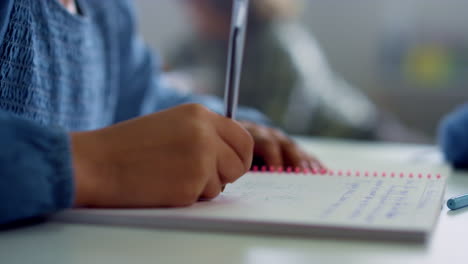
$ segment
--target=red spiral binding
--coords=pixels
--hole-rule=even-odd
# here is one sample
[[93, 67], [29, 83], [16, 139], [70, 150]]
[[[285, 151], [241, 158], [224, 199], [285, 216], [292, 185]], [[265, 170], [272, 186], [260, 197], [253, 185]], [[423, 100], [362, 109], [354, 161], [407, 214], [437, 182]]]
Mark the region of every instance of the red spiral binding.
[[407, 173], [387, 172], [383, 171], [379, 173], [380, 172], [375, 171], [371, 173], [368, 171], [362, 171], [358, 170], [354, 171], [350, 170], [339, 170], [335, 171], [331, 169], [323, 169], [320, 171], [312, 168], [290, 167], [261, 166], [254, 166], [251, 168], [251, 172], [258, 173], [284, 173], [293, 174], [314, 175], [329, 176], [362, 177], [371, 177], [378, 178], [376, 177], [386, 178], [412, 178], [421, 179], [425, 178], [430, 179], [441, 179], [442, 175], [440, 174], [434, 175], [430, 173], [424, 175], [421, 173]]

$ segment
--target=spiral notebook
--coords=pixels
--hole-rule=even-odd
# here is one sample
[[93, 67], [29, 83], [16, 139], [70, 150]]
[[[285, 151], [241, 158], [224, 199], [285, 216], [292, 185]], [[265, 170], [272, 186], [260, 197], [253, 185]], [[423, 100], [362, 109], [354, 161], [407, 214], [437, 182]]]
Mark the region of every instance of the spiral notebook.
[[112, 225], [125, 225], [154, 228], [208, 231], [262, 233], [278, 235], [323, 236], [394, 240], [419, 241], [427, 239], [434, 227], [440, 214], [446, 178], [449, 172], [445, 167], [403, 165], [399, 164], [397, 169], [388, 163], [379, 165], [374, 163], [370, 166], [363, 166], [352, 169], [344, 168], [336, 168], [321, 172], [299, 169], [256, 167], [233, 184], [228, 185], [225, 191], [213, 201], [201, 201], [190, 207], [140, 210], [96, 210], [90, 209], [70, 210], [56, 216], [55, 220], [71, 222]]

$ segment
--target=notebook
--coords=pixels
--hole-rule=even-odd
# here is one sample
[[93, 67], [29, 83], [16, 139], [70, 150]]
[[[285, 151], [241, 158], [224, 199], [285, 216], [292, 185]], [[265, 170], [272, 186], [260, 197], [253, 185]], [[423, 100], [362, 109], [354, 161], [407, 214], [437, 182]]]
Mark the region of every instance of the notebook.
[[436, 225], [441, 209], [445, 184], [449, 171], [447, 167], [441, 166], [401, 164], [395, 165], [388, 162], [380, 164], [373, 162], [369, 165], [364, 163], [360, 166], [354, 165], [353, 169], [335, 166], [327, 171], [318, 172], [309, 170], [256, 167], [233, 184], [228, 185], [224, 192], [212, 201], [201, 201], [190, 207], [136, 210], [103, 210], [87, 209], [69, 210], [56, 216], [55, 220], [68, 222], [146, 227], [151, 228], [227, 232], [241, 232], [280, 235], [342, 237], [354, 238], [415, 241], [423, 241], [427, 239]]

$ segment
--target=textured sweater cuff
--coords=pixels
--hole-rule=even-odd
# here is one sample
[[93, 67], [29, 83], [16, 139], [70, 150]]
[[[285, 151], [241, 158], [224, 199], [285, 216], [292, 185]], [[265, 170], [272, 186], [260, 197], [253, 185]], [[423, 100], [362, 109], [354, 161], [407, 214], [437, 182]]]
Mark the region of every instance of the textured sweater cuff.
[[0, 200], [6, 201], [0, 204], [0, 224], [26, 218], [49, 214], [72, 206], [74, 185], [73, 181], [69, 137], [65, 131], [55, 128], [43, 127], [32, 122], [16, 118], [0, 113], [0, 144], [3, 148], [0, 152]]
[[46, 153], [46, 161], [54, 172], [50, 176], [50, 180], [54, 189], [53, 188], [53, 193], [56, 210], [72, 207], [74, 196], [73, 170], [71, 165], [70, 138], [64, 131], [57, 131], [51, 134], [49, 140], [49, 149]]

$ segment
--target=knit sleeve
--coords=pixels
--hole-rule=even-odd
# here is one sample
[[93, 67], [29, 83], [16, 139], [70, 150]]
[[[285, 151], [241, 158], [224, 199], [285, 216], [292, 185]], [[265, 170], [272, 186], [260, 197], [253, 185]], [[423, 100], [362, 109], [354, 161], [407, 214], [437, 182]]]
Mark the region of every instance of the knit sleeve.
[[468, 104], [466, 104], [461, 107], [443, 119], [439, 128], [439, 139], [441, 147], [447, 160], [457, 168], [468, 168]]
[[4, 0], [0, 1], [0, 43], [3, 41], [4, 35], [6, 31], [8, 24], [9, 19], [13, 4], [13, 0]]
[[45, 215], [71, 206], [73, 198], [73, 187], [68, 135], [64, 131], [42, 127], [32, 122], [20, 119], [0, 111], [0, 224], [6, 223], [27, 218]]
[[[199, 103], [218, 113], [223, 114], [223, 102], [219, 98], [208, 96], [200, 96], [181, 92], [171, 88], [169, 83], [165, 82], [160, 70], [161, 64], [157, 56], [154, 56], [137, 32], [137, 27], [133, 7], [130, 1], [124, 1], [121, 7], [122, 13], [120, 17], [126, 23], [120, 23], [120, 31], [121, 61], [120, 65], [122, 65], [119, 98], [117, 106], [115, 122], [123, 121], [134, 117], [159, 111], [185, 103]], [[259, 112], [253, 109], [245, 108], [240, 108], [237, 114], [238, 120], [244, 120], [267, 125], [271, 125], [269, 119]]]

